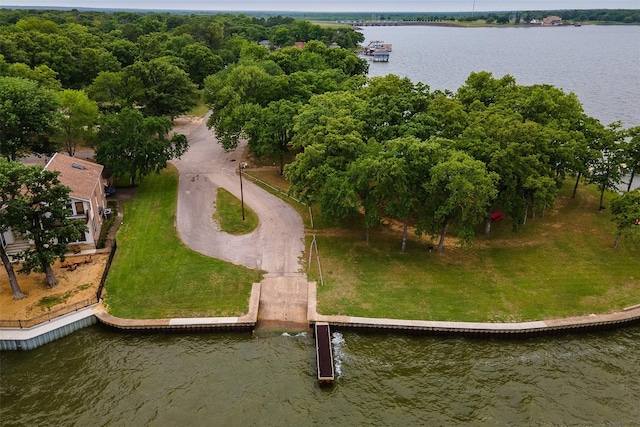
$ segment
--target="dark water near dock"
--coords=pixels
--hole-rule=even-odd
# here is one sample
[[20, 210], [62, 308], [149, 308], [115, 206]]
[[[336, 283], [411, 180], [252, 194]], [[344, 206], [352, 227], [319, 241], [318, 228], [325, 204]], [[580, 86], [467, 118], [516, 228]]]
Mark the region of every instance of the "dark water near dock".
[[[388, 426], [440, 425], [506, 426], [525, 425], [640, 425], [640, 326], [615, 331], [526, 339], [515, 341], [336, 333], [333, 338], [337, 380], [332, 388], [319, 388], [316, 381], [315, 351], [311, 335], [254, 337], [248, 334], [219, 334], [153, 335], [118, 333], [96, 325], [29, 352], [1, 352], [0, 357], [0, 426], [70, 426], [196, 426], [365, 425]], [[589, 113], [605, 123], [620, 119], [626, 127], [640, 124], [640, 27], [585, 27], [577, 28], [521, 29], [402, 27], [366, 28], [366, 39], [381, 39], [393, 44], [394, 50], [389, 64], [371, 64], [371, 75], [394, 73], [429, 84], [432, 89], [458, 89], [471, 71], [488, 70], [498, 77], [509, 72], [521, 84], [550, 83], [576, 93]]]
[[640, 393], [640, 327], [611, 332], [509, 341], [338, 333], [334, 335], [337, 381], [332, 388], [317, 387], [312, 337], [308, 335], [257, 337], [243, 334], [142, 335], [115, 333], [96, 325], [30, 352], [2, 352], [1, 426], [68, 425], [86, 426], [247, 425], [532, 425], [638, 425]]

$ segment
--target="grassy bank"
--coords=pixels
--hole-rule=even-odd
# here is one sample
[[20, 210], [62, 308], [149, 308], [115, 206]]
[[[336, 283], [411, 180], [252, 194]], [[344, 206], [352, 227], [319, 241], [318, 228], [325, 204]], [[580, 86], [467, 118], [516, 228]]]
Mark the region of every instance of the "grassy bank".
[[247, 312], [251, 284], [261, 280], [261, 273], [204, 256], [189, 249], [178, 238], [175, 226], [178, 173], [171, 167], [161, 174], [148, 176], [139, 187], [135, 199], [124, 204], [124, 219], [117, 235], [118, 249], [105, 286], [106, 291], [105, 300], [112, 315], [127, 318], [148, 318], [234, 316]]
[[[508, 219], [494, 225], [490, 237], [478, 236], [472, 248], [460, 248], [450, 243], [441, 255], [429, 251], [430, 240], [412, 237], [407, 254], [400, 254], [400, 231], [385, 227], [373, 232], [370, 245], [364, 244], [362, 231], [320, 230], [317, 236], [324, 278], [324, 286], [319, 287], [319, 312], [326, 314], [347, 314], [352, 316], [465, 321], [521, 321], [611, 312], [640, 302], [640, 274], [637, 249], [626, 247], [612, 250], [614, 228], [608, 211], [597, 213], [597, 193], [590, 187], [582, 187], [577, 199], [571, 199], [568, 184], [559, 198], [557, 209], [547, 213], [546, 218], [531, 220], [517, 233], [512, 233], [512, 225]], [[317, 270], [313, 268], [309, 278], [318, 280]]]
[[[429, 251], [431, 243], [428, 238], [418, 238], [411, 233], [407, 254], [400, 254], [401, 232], [399, 227], [391, 224], [371, 230], [369, 245], [365, 244], [361, 217], [339, 228], [333, 228], [319, 217], [314, 208], [314, 229], [310, 228], [308, 207], [292, 203], [304, 218], [307, 229], [307, 249], [313, 234], [317, 236], [324, 282], [318, 292], [319, 313], [357, 316], [438, 320], [485, 321], [520, 321], [609, 312], [640, 303], [640, 270], [638, 266], [638, 248], [624, 246], [613, 251], [614, 228], [609, 211], [598, 212], [598, 192], [591, 186], [581, 186], [576, 199], [571, 198], [572, 184], [567, 182], [560, 195], [556, 208], [547, 212], [546, 217], [531, 220], [515, 234], [512, 230], [512, 224], [508, 219], [494, 224], [490, 236], [486, 237], [479, 232], [472, 247], [459, 248], [449, 239], [444, 253], [440, 255]], [[256, 177], [286, 192], [287, 181], [272, 172], [255, 172]], [[310, 280], [320, 281], [315, 257], [309, 275]]]

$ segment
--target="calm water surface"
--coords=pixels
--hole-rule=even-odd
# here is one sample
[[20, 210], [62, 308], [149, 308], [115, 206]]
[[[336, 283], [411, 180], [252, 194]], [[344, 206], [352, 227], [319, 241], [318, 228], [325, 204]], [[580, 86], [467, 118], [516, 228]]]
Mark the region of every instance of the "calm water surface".
[[1, 426], [70, 425], [86, 426], [251, 425], [488, 425], [637, 425], [640, 418], [640, 327], [611, 332], [509, 341], [333, 333], [339, 378], [332, 388], [319, 388], [315, 381], [314, 347], [310, 335], [257, 337], [242, 334], [144, 335], [116, 333], [94, 326], [30, 352], [2, 352]]
[[549, 84], [577, 94], [587, 113], [607, 124], [620, 119], [625, 127], [640, 125], [640, 26], [594, 26], [547, 28], [452, 28], [421, 26], [417, 27], [365, 27], [363, 33], [367, 41], [382, 40], [393, 45], [390, 63], [371, 63], [369, 75], [376, 76], [392, 73], [428, 84], [433, 89], [448, 89], [454, 91], [463, 84], [472, 71], [491, 71], [496, 78], [508, 74], [514, 76], [520, 85]]
[[[0, 354], [0, 426], [173, 426], [312, 425], [535, 425], [640, 425], [640, 327], [634, 327], [614, 332], [510, 341], [367, 335], [340, 332], [334, 336], [338, 380], [332, 388], [317, 387], [313, 341], [307, 335], [256, 337], [240, 334], [153, 335], [121, 334], [95, 326], [29, 352], [4, 352]], [[586, 27], [518, 29], [404, 27], [366, 28], [366, 39], [382, 39], [395, 45], [390, 64], [371, 64], [371, 75], [395, 73], [430, 85], [432, 89], [457, 89], [472, 71], [487, 70], [498, 76], [512, 73], [520, 84], [549, 83], [576, 93], [589, 113], [605, 123], [620, 119], [627, 126], [640, 125], [640, 27]]]

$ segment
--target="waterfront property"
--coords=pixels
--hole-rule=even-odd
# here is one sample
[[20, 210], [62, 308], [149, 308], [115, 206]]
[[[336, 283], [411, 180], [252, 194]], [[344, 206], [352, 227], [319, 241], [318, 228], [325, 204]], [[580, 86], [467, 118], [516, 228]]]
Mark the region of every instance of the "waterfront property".
[[[69, 218], [84, 221], [89, 229], [75, 242], [70, 242], [70, 247], [78, 252], [81, 248], [95, 249], [100, 232], [107, 213], [107, 205], [105, 193], [105, 181], [102, 176], [103, 166], [89, 161], [56, 153], [49, 161], [43, 169], [60, 172], [58, 179], [60, 183], [70, 188], [71, 203], [69, 207], [70, 213]], [[15, 235], [10, 229], [0, 236], [0, 242], [5, 248], [8, 255], [14, 255], [28, 248], [30, 244], [28, 236]]]

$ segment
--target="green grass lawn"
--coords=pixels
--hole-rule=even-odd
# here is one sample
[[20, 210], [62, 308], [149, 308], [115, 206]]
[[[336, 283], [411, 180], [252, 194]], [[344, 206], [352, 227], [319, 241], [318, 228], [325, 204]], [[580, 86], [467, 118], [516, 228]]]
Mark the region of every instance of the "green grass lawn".
[[[429, 320], [491, 321], [522, 321], [610, 312], [640, 303], [640, 249], [623, 245], [613, 251], [615, 227], [608, 210], [598, 212], [598, 191], [592, 186], [581, 186], [576, 199], [571, 199], [572, 183], [568, 181], [562, 190], [555, 209], [548, 210], [545, 218], [531, 219], [515, 234], [508, 219], [495, 224], [489, 237], [484, 236], [480, 227], [473, 246], [462, 248], [455, 245], [455, 239], [449, 239], [444, 253], [440, 255], [428, 249], [433, 243], [427, 238], [419, 238], [410, 232], [407, 253], [401, 254], [401, 227], [390, 224], [370, 231], [370, 245], [365, 244], [362, 218], [354, 217], [337, 227], [321, 217], [317, 208], [313, 206], [314, 228], [310, 226], [309, 207], [289, 201], [300, 213], [305, 223], [308, 249], [314, 233], [317, 237], [324, 283], [321, 287], [316, 258], [312, 260], [308, 279], [318, 281], [318, 310], [321, 314]], [[274, 172], [256, 171], [251, 174], [284, 192], [288, 189], [288, 182]]]
[[[318, 311], [323, 314], [432, 320], [483, 321], [521, 321], [609, 312], [640, 303], [639, 249], [623, 244], [613, 251], [614, 228], [609, 211], [597, 212], [598, 194], [592, 186], [581, 186], [576, 199], [570, 197], [571, 186], [569, 182], [562, 191], [555, 209], [547, 211], [546, 217], [532, 219], [515, 234], [508, 219], [495, 224], [489, 237], [478, 234], [472, 247], [458, 248], [450, 238], [442, 255], [429, 251], [430, 240], [410, 234], [407, 254], [400, 254], [401, 230], [391, 224], [372, 230], [370, 244], [365, 244], [361, 217], [355, 217], [339, 228], [322, 219], [314, 206], [314, 225], [312, 229], [308, 207], [288, 200], [303, 216], [307, 230], [307, 248], [313, 234], [317, 236], [324, 282], [318, 289]], [[184, 247], [175, 233], [176, 171], [172, 170], [145, 179], [134, 201], [125, 205], [125, 220], [118, 235], [119, 248], [106, 287], [106, 300], [112, 314], [122, 317], [143, 318], [159, 317], [232, 315], [246, 312], [251, 282], [260, 281], [261, 273], [202, 256]], [[247, 171], [270, 185], [285, 191], [289, 184], [276, 172]], [[317, 264], [314, 258], [308, 278], [319, 281]]]
[[105, 301], [111, 314], [125, 318], [159, 318], [182, 317], [235, 316], [248, 312], [248, 302], [252, 283], [261, 281], [262, 272], [248, 269], [202, 255], [187, 248], [178, 237], [175, 226], [178, 172], [171, 166], [160, 174], [147, 176], [138, 189], [134, 200], [124, 203], [124, 218], [117, 235], [118, 248], [105, 287]]
[[219, 224], [221, 231], [236, 235], [248, 234], [257, 228], [259, 220], [257, 214], [245, 205], [244, 208], [244, 220], [243, 217], [243, 210], [241, 201], [225, 189], [217, 188], [216, 210], [212, 218]]
[[[369, 246], [364, 243], [362, 227], [355, 230], [317, 230], [317, 236], [325, 285], [319, 286], [318, 311], [323, 314], [342, 314], [355, 316], [439, 320], [480, 321], [521, 321], [609, 312], [640, 303], [640, 271], [637, 248], [625, 247], [613, 250], [614, 230], [609, 211], [597, 212], [597, 193], [590, 187], [582, 187], [576, 199], [571, 199], [567, 184], [558, 201], [558, 206], [543, 219], [531, 220], [515, 234], [509, 219], [495, 224], [489, 237], [478, 235], [472, 247], [461, 248], [449, 243], [441, 256], [428, 249], [430, 241], [412, 236], [406, 255], [400, 253], [401, 233], [385, 226], [374, 231]], [[315, 261], [309, 275], [311, 280], [319, 280]]]

